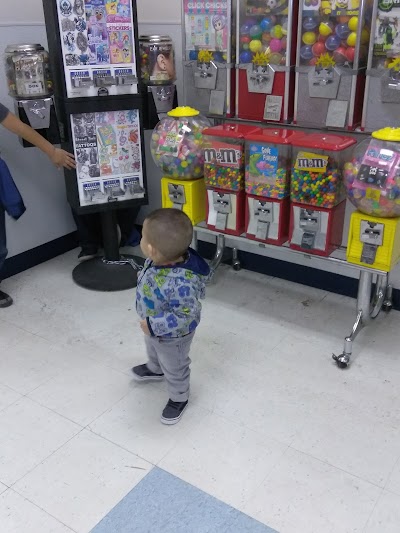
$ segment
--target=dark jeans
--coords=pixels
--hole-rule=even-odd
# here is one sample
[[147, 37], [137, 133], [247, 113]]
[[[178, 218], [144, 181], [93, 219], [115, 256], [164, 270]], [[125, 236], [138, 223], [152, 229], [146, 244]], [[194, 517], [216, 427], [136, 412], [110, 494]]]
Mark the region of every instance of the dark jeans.
[[5, 211], [2, 205], [0, 205], [0, 283], [2, 279], [2, 278], [1, 274], [4, 263], [8, 252], [6, 244], [6, 239], [5, 216]]
[[[101, 217], [100, 213], [81, 215], [72, 210], [73, 216], [77, 227], [79, 242], [81, 247], [102, 247], [103, 243], [101, 224]], [[121, 231], [121, 246], [124, 246], [130, 239], [135, 228], [135, 222], [140, 208], [116, 209], [116, 218]]]

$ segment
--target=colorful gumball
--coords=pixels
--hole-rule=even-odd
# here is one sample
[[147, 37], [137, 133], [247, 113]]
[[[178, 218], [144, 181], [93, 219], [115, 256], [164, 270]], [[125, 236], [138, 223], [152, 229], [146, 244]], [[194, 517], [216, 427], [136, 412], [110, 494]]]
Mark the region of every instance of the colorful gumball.
[[249, 48], [251, 52], [256, 53], [261, 51], [262, 49], [262, 43], [260, 40], [256, 39], [254, 40], [252, 40], [249, 44]]
[[196, 50], [190, 50], [189, 55], [189, 60], [193, 60], [191, 61], [197, 60], [198, 55], [198, 51]]
[[242, 63], [246, 64], [247, 63], [251, 63], [253, 58], [253, 53], [247, 50], [242, 52], [241, 51], [239, 58], [239, 62]]
[[346, 49], [346, 54], [347, 62], [348, 60], [351, 64], [354, 60], [355, 56], [355, 49], [354, 47], [350, 47]]
[[284, 36], [286, 36], [288, 32], [288, 20], [286, 19], [282, 22], [281, 26], [282, 28], [282, 32]]
[[339, 16], [338, 21], [339, 23], [343, 24], [347, 24], [349, 21], [351, 17], [347, 16]]
[[270, 42], [269, 46], [272, 53], [279, 52], [281, 51], [282, 47], [281, 40], [279, 39], [273, 38]]
[[271, 40], [271, 38], [272, 38], [270, 33], [266, 32], [262, 34], [262, 43], [268, 44]]
[[333, 57], [337, 65], [338, 64], [339, 65], [344, 64], [347, 60], [347, 54], [346, 56], [347, 49], [343, 46], [338, 47], [333, 53]]
[[282, 26], [280, 25], [276, 25], [272, 28], [271, 33], [271, 35], [273, 38], [280, 39], [283, 37]]
[[308, 61], [309, 61], [314, 57], [311, 45], [305, 45], [300, 48], [300, 56], [303, 60]]
[[318, 57], [324, 53], [325, 53], [326, 49], [325, 48], [325, 44], [317, 41], [312, 47], [312, 51], [314, 56]]
[[309, 62], [308, 65], [311, 66], [315, 66], [317, 62], [318, 58], [317, 57], [313, 57]]
[[283, 64], [282, 63], [283, 58], [282, 54], [275, 52], [270, 54], [270, 64], [277, 65]]
[[265, 17], [267, 18], [262, 19], [260, 23], [261, 30], [264, 32], [270, 32], [273, 26], [273, 22], [271, 18], [269, 17]]
[[257, 40], [258, 40], [261, 38], [262, 32], [260, 25], [256, 24], [250, 28], [250, 32], [249, 33], [251, 38]]
[[285, 50], [287, 47], [287, 38], [284, 36], [281, 40], [281, 45], [283, 50]]
[[350, 30], [350, 31], [354, 32], [357, 31], [358, 25], [358, 17], [354, 16], [353, 17], [352, 16], [348, 22], [348, 26]]
[[243, 35], [248, 35], [252, 26], [247, 23], [244, 23], [240, 28], [240, 34]]
[[347, 24], [343, 23], [340, 23], [336, 26], [335, 31], [336, 35], [341, 39], [343, 40], [347, 39], [348, 35], [350, 34], [350, 30]]
[[333, 51], [340, 47], [341, 43], [341, 39], [335, 34], [329, 36], [326, 41], [325, 44], [326, 49], [330, 51]]
[[306, 32], [305, 32], [302, 37], [302, 40], [305, 45], [313, 45], [316, 41], [317, 38], [315, 33], [310, 31]]
[[333, 24], [330, 22], [321, 22], [318, 29], [320, 35], [327, 36], [331, 35], [333, 32]]
[[240, 43], [245, 44], [249, 44], [251, 40], [250, 36], [248, 35], [242, 35], [240, 38]]
[[361, 33], [361, 44], [368, 44], [370, 39], [370, 33], [367, 28], [364, 28]]
[[303, 20], [303, 27], [306, 31], [310, 31], [315, 29], [318, 25], [318, 20], [314, 17], [310, 17], [312, 16], [308, 17], [305, 17]]
[[357, 36], [356, 32], [352, 31], [347, 38], [346, 42], [348, 46], [353, 47], [355, 47], [357, 40]]

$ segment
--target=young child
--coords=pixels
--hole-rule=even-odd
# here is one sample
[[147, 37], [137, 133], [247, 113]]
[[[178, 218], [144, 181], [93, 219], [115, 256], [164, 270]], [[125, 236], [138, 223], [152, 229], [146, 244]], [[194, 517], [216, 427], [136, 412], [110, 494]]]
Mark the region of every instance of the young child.
[[178, 422], [188, 404], [190, 381], [190, 364], [189, 351], [201, 314], [201, 304], [199, 300], [205, 297], [205, 283], [211, 272], [206, 262], [193, 250], [189, 247], [193, 234], [193, 229], [190, 219], [182, 211], [175, 209], [160, 209], [155, 211], [144, 221], [141, 248], [147, 259], [138, 279], [136, 302], [137, 311], [141, 319], [141, 327], [145, 335], [148, 363], [133, 367], [134, 379], [138, 381], [159, 381], [165, 378], [168, 386], [169, 400], [161, 415], [161, 423], [172, 425]]

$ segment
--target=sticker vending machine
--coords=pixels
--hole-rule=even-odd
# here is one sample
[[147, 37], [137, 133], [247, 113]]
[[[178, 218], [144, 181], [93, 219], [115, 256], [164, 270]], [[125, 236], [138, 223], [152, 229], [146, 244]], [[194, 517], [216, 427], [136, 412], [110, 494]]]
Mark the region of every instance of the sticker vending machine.
[[236, 112], [238, 117], [244, 119], [262, 121], [262, 120], [286, 123], [292, 120], [293, 114], [294, 86], [294, 70], [296, 47], [297, 17], [298, 9], [297, 3], [293, 0], [239, 0], [237, 9], [238, 17], [236, 41], [237, 49], [237, 81]]
[[367, 59], [367, 49], [370, 37], [370, 29], [371, 7], [368, 0], [300, 0], [300, 8], [298, 26], [298, 38], [296, 64], [296, 84], [294, 120], [296, 124], [307, 127], [348, 129], [352, 130], [361, 124], [362, 103], [365, 81], [365, 70]]
[[182, 0], [183, 42], [183, 49], [184, 103], [199, 110], [203, 115], [212, 114], [222, 116], [232, 117], [235, 112], [235, 103], [234, 46], [233, 41], [235, 14], [235, 0]]
[[65, 171], [67, 197], [76, 215], [101, 213], [105, 258], [97, 258], [80, 265], [74, 270], [73, 277], [79, 285], [99, 290], [117, 290], [133, 286], [136, 282], [136, 274], [133, 268], [126, 269], [127, 261], [120, 261], [116, 219], [116, 209], [133, 209], [132, 214], [147, 202], [143, 147], [143, 134], [144, 94], [137, 69], [138, 46], [135, 4], [130, 0], [43, 0], [52, 70], [54, 74], [55, 100], [65, 148], [75, 154], [76, 170]]
[[371, 27], [371, 36], [368, 59], [362, 125], [362, 129], [369, 132], [388, 126], [397, 127], [400, 123], [400, 10], [400, 3], [396, 1], [377, 0], [374, 4]]

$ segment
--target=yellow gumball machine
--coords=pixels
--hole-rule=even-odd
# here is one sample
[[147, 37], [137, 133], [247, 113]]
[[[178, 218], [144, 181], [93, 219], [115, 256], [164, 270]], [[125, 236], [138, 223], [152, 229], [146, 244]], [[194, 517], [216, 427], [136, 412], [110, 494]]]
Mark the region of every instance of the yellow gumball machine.
[[153, 131], [151, 139], [151, 152], [154, 162], [162, 171], [164, 175], [161, 181], [162, 195], [162, 207], [167, 208], [176, 208], [186, 212], [194, 226], [206, 219], [206, 190], [203, 177], [204, 173], [204, 143], [202, 131], [211, 125], [208, 119], [200, 114], [198, 110], [185, 106], [172, 109], [157, 125]]
[[349, 262], [389, 272], [400, 259], [400, 128], [384, 128], [373, 133], [372, 138], [362, 142], [355, 150], [352, 161], [346, 164], [344, 177], [349, 199], [358, 210], [352, 214], [349, 232], [347, 252], [347, 258]]

